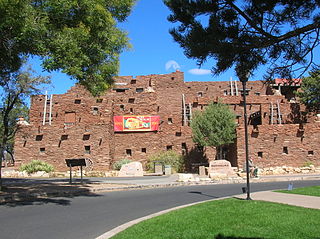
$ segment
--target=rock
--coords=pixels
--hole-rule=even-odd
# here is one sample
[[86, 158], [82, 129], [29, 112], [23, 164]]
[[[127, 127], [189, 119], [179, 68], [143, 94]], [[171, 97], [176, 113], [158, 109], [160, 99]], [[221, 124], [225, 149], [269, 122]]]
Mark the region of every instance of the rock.
[[40, 171], [30, 174], [31, 177], [44, 177], [48, 178], [49, 177], [49, 173], [47, 173], [44, 171]]
[[[234, 170], [232, 169], [231, 164], [229, 161], [225, 160], [213, 160], [209, 162], [209, 165], [208, 174], [217, 175], [222, 174], [220, 175], [225, 175], [228, 177], [236, 176], [236, 174]], [[211, 176], [210, 177], [211, 179]]]
[[179, 173], [178, 176], [178, 181], [181, 182], [188, 182], [195, 181], [195, 178], [193, 174], [191, 174]]
[[139, 162], [133, 162], [126, 164], [122, 165], [122, 166], [119, 172], [118, 177], [134, 177], [143, 176], [143, 171], [142, 164]]

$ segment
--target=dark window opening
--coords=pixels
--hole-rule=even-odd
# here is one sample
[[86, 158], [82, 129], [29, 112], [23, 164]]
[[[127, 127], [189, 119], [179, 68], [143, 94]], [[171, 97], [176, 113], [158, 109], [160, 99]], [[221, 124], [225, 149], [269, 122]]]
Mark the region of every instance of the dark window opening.
[[193, 102], [193, 103], [192, 107], [195, 108], [199, 107], [198, 106], [198, 102]]
[[90, 134], [84, 134], [83, 136], [83, 140], [89, 140], [90, 138]]
[[187, 149], [187, 147], [186, 143], [181, 143], [182, 150], [183, 149]]
[[34, 140], [38, 141], [42, 141], [43, 137], [43, 135], [36, 135], [36, 139]]
[[61, 140], [67, 140], [68, 139], [68, 135], [61, 135]]
[[199, 97], [203, 97], [203, 92], [198, 92], [197, 95]]
[[132, 84], [136, 84], [136, 80], [131, 80], [130, 84], [131, 83]]
[[130, 108], [130, 113], [133, 113], [133, 108]]
[[160, 111], [160, 107], [158, 105], [157, 110], [158, 113]]
[[102, 103], [103, 101], [103, 99], [99, 98], [100, 99], [96, 99], [96, 103]]
[[260, 96], [260, 92], [255, 92], [255, 95]]
[[125, 92], [126, 89], [113, 89], [117, 92]]
[[172, 118], [168, 118], [168, 124], [172, 124], [173, 122]]
[[308, 151], [308, 155], [314, 155], [314, 151]]
[[40, 148], [40, 152], [45, 152], [45, 148]]
[[99, 108], [95, 107], [93, 107], [93, 114], [96, 115], [99, 113]]
[[81, 118], [80, 116], [78, 122], [80, 123], [81, 122]]
[[74, 103], [77, 104], [81, 104], [81, 99], [75, 99]]
[[175, 78], [176, 77], [171, 77], [171, 80], [174, 80]]
[[120, 105], [120, 109], [122, 112], [125, 108], [124, 105]]
[[128, 103], [134, 103], [135, 101], [135, 99], [133, 98], [129, 98]]
[[178, 137], [179, 137], [183, 134], [181, 132], [177, 132], [174, 134]]
[[142, 148], [141, 151], [142, 153], [146, 153], [147, 152], [146, 148]]
[[131, 149], [126, 149], [126, 155], [128, 156], [132, 156], [132, 152]]
[[283, 147], [283, 152], [284, 154], [288, 154], [288, 147]]
[[227, 96], [228, 94], [228, 90], [224, 90], [224, 95]]
[[143, 92], [145, 90], [142, 88], [136, 88], [136, 92], [139, 93]]
[[167, 151], [172, 150], [173, 146], [171, 145], [167, 145], [166, 148]]
[[85, 152], [86, 154], [90, 154], [91, 152], [91, 147], [89, 146], [84, 146]]
[[56, 113], [55, 117], [58, 117], [58, 113]]
[[263, 152], [258, 152], [258, 156], [259, 158], [263, 158]]

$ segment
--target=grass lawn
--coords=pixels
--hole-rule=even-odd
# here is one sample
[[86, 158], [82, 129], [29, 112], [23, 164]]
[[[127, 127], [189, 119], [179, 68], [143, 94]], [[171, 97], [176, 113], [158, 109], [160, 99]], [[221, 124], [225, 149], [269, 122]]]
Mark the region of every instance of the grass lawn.
[[320, 197], [320, 186], [309, 186], [311, 187], [295, 188], [292, 190], [278, 190], [275, 192], [281, 192], [286, 193], [297, 194], [313, 196], [317, 196]]
[[295, 239], [320, 238], [320, 210], [304, 208], [261, 201], [249, 201], [236, 199], [232, 199], [219, 200], [203, 203], [168, 213], [137, 224], [111, 238], [114, 239], [181, 239], [248, 239], [258, 238], [273, 239], [284, 238]]

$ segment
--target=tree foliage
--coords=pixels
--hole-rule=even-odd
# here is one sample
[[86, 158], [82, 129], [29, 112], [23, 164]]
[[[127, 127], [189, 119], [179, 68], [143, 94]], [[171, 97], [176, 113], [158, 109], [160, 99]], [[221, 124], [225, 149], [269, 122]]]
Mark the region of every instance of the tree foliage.
[[92, 93], [96, 94], [107, 88], [112, 81], [111, 77], [117, 74], [118, 68], [119, 54], [129, 46], [126, 33], [117, 27], [117, 23], [124, 21], [129, 14], [135, 0], [23, 0], [19, 1], [5, 0], [0, 0], [0, 75], [4, 75], [18, 71], [21, 67], [26, 57], [36, 55], [41, 57], [44, 68], [49, 71], [61, 70], [87, 87]]
[[314, 63], [314, 51], [319, 43], [320, 14], [319, 10], [320, 2], [316, 0], [247, 0], [243, 1], [227, 0], [163, 0], [172, 12], [167, 20], [181, 24], [169, 31], [184, 50], [186, 56], [197, 60], [200, 66], [209, 58], [213, 58], [217, 62], [211, 71], [215, 74], [219, 74], [234, 66], [238, 77], [251, 73], [261, 65], [268, 64], [268, 77], [284, 77], [289, 79], [297, 73], [302, 74]]
[[314, 110], [320, 110], [320, 70], [318, 69], [317, 69], [310, 72], [308, 77], [304, 77], [302, 80], [301, 91], [297, 92], [297, 94], [300, 98], [301, 102], [305, 104], [309, 109]]
[[191, 122], [191, 126], [193, 135], [194, 142], [202, 146], [211, 146], [218, 147], [226, 144], [233, 143], [236, 136], [236, 130], [235, 115], [228, 107], [228, 106], [221, 103], [216, 104], [212, 103], [207, 106], [203, 112], [197, 110]]

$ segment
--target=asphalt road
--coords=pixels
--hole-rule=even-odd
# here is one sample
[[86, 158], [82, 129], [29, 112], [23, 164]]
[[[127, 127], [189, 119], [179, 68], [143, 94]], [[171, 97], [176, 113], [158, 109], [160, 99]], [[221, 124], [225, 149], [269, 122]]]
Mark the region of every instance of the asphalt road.
[[[221, 184], [219, 185], [195, 186], [189, 186], [170, 188], [151, 189], [145, 190], [111, 192], [103, 193], [92, 196], [81, 196], [70, 198], [57, 198], [19, 203], [6, 204], [0, 206], [0, 239], [35, 239], [40, 238], [53, 239], [60, 239], [64, 238], [69, 239], [87, 239], [94, 238], [115, 227], [132, 220], [163, 210], [185, 204], [238, 194], [242, 193], [241, 189], [246, 184]], [[253, 183], [251, 187], [252, 191], [262, 191], [274, 189], [288, 188], [288, 182], [273, 182], [271, 183]], [[312, 185], [320, 185], [320, 181], [294, 181], [294, 187], [302, 187]]]

